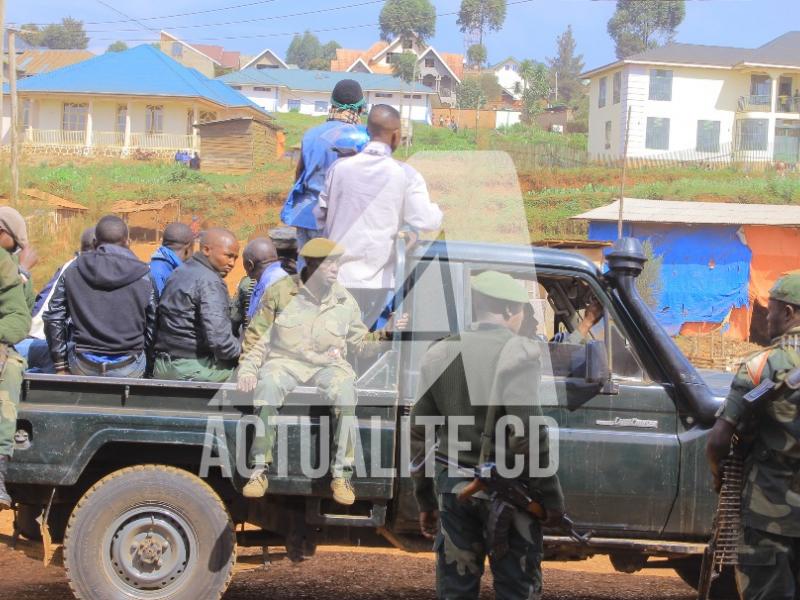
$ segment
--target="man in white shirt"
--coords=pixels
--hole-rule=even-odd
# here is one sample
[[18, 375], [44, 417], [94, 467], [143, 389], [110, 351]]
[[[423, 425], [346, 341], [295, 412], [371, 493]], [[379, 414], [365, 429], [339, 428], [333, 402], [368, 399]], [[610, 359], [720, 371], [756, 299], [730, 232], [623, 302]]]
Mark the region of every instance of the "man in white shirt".
[[416, 231], [436, 231], [440, 229], [443, 215], [438, 206], [432, 202], [422, 175], [409, 165], [392, 158], [392, 152], [399, 147], [401, 139], [401, 119], [398, 111], [389, 105], [375, 105], [370, 112], [367, 127], [371, 140], [359, 154], [336, 161], [329, 169], [316, 212], [319, 227], [325, 236], [347, 248], [340, 267], [339, 280], [353, 295], [359, 303], [365, 323], [372, 329], [395, 291], [395, 241], [401, 228], [406, 226]]

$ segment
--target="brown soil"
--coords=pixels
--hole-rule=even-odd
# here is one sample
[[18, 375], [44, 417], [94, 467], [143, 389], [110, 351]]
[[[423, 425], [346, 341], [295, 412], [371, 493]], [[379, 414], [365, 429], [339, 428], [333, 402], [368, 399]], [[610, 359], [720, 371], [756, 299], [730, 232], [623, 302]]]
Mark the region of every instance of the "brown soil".
[[[279, 556], [267, 567], [249, 568], [240, 564], [224, 600], [254, 600], [264, 598], [279, 600], [300, 600], [334, 597], [351, 600], [425, 600], [434, 598], [434, 563], [430, 554], [408, 554], [395, 550], [333, 547], [320, 549], [315, 557], [297, 566]], [[692, 600], [696, 595], [670, 571], [653, 570], [634, 575], [615, 573], [606, 558], [596, 558], [588, 561], [573, 563], [546, 563], [544, 573], [545, 599], [582, 600]], [[21, 540], [16, 550], [10, 548], [11, 518], [7, 511], [0, 518], [0, 599], [69, 600], [73, 599], [57, 556], [55, 566], [43, 567], [40, 545]], [[245, 548], [241, 553], [247, 557], [241, 563], [258, 563], [261, 552]], [[491, 580], [487, 574], [482, 589], [481, 600], [492, 598]]]

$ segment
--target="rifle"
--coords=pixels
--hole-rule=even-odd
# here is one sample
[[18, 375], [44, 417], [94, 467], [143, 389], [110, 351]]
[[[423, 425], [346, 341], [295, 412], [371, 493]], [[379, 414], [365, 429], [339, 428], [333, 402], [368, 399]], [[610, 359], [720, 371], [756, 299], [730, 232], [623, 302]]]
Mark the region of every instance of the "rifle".
[[[484, 463], [476, 467], [465, 466], [444, 456], [435, 453], [436, 445], [432, 449], [435, 462], [455, 470], [462, 475], [474, 478], [457, 495], [458, 501], [466, 501], [479, 492], [486, 493], [490, 506], [490, 517], [487, 526], [487, 536], [492, 555], [496, 558], [502, 558], [508, 551], [508, 536], [515, 512], [520, 511], [528, 513], [539, 521], [547, 520], [547, 512], [544, 506], [536, 499], [530, 496], [527, 486], [521, 480], [504, 478], [499, 473], [496, 464], [491, 462]], [[574, 522], [564, 513], [557, 526], [568, 534], [570, 538], [583, 545], [587, 545], [594, 532], [580, 533], [575, 529]], [[411, 474], [421, 471], [430, 456], [430, 452], [420, 463], [411, 463]]]

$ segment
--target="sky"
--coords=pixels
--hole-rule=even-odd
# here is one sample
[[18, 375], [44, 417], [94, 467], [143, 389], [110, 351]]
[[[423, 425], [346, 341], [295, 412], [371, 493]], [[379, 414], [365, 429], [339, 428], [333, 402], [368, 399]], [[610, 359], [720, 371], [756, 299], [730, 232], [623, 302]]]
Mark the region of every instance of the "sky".
[[[324, 42], [334, 39], [345, 48], [367, 48], [378, 39], [378, 17], [383, 0], [170, 0], [26, 0], [6, 3], [6, 21], [13, 24], [58, 22], [64, 15], [82, 20], [91, 39], [89, 49], [97, 53], [103, 52], [111, 42], [121, 39], [132, 45], [156, 40], [161, 28], [188, 42], [217, 44], [253, 56], [268, 47], [283, 57], [294, 33], [310, 29]], [[614, 46], [607, 33], [606, 25], [614, 10], [614, 0], [509, 0], [507, 18], [502, 31], [490, 34], [485, 40], [491, 64], [511, 56], [541, 60], [554, 55], [556, 39], [570, 24], [587, 70], [614, 61]], [[790, 30], [800, 30], [800, 13], [797, 0], [688, 0], [685, 21], [678, 30], [676, 42], [746, 47], [757, 47]], [[433, 0], [438, 15], [435, 35], [430, 42], [442, 52], [464, 52], [464, 39], [456, 24], [456, 14], [461, 0]], [[206, 13], [164, 18], [168, 16], [199, 11]], [[314, 11], [325, 11], [314, 14], [290, 16]], [[145, 20], [121, 22], [127, 18]]]

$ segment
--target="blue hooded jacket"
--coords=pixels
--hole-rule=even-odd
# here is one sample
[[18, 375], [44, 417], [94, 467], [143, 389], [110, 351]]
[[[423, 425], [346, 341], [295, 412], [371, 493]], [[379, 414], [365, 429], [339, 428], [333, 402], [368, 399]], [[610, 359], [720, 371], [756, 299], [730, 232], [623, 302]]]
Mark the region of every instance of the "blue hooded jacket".
[[154, 253], [151, 258], [150, 271], [157, 299], [161, 296], [163, 290], [167, 280], [172, 273], [182, 262], [175, 252], [165, 246], [160, 246]]

